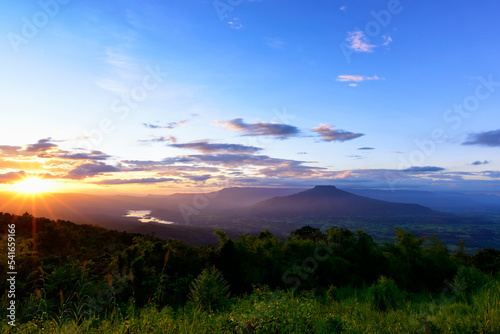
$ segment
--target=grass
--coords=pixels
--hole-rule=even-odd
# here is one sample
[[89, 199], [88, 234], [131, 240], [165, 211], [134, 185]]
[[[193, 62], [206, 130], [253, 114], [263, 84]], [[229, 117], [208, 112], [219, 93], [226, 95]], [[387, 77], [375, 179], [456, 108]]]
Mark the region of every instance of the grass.
[[[81, 317], [68, 317], [61, 320], [60, 315], [56, 315], [34, 318], [13, 328], [5, 323], [1, 326], [2, 333], [144, 333], [321, 333], [500, 333], [500, 279], [494, 279], [475, 291], [469, 298], [465, 299], [446, 289], [439, 295], [409, 294], [395, 289], [383, 278], [375, 286], [356, 289], [350, 287], [332, 288], [326, 293], [282, 291], [271, 291], [265, 286], [255, 287], [251, 294], [236, 298], [231, 298], [226, 307], [217, 311], [211, 311], [192, 304], [176, 309], [168, 306], [158, 309], [151, 304], [139, 310], [131, 303], [121, 310], [116, 308], [109, 312], [102, 318], [90, 316], [82, 320]], [[397, 302], [386, 308], [380, 309], [380, 300], [384, 293]]]

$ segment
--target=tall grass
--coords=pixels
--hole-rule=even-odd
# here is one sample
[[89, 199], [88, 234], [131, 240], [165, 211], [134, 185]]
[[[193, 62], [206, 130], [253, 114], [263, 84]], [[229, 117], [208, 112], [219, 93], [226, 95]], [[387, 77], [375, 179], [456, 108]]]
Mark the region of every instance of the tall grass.
[[[175, 309], [169, 306], [158, 308], [151, 304], [139, 309], [132, 303], [123, 309], [115, 308], [103, 317], [89, 314], [82, 318], [78, 314], [58, 320], [61, 315], [43, 316], [43, 302], [40, 309], [36, 309], [34, 305], [35, 301], [43, 301], [43, 294], [19, 307], [29, 307], [38, 316], [13, 328], [3, 322], [1, 329], [2, 333], [124, 333], [317, 333], [500, 333], [500, 279], [491, 279], [483, 286], [476, 289], [468, 299], [463, 299], [458, 291], [447, 290], [446, 295], [403, 294], [387, 279], [380, 279], [374, 286], [356, 289], [351, 287], [333, 288], [327, 293], [317, 294], [313, 291], [294, 292], [272, 291], [265, 286], [255, 286], [251, 294], [230, 299], [224, 308], [218, 311], [193, 304]], [[387, 306], [380, 308], [380, 301]]]

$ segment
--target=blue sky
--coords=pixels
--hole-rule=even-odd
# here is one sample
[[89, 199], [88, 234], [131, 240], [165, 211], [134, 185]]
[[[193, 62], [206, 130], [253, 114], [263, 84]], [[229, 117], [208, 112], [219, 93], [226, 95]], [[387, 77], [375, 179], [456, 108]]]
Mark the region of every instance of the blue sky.
[[499, 42], [498, 2], [368, 1], [180, 1], [50, 1], [10, 3], [0, 16], [0, 60], [2, 64], [0, 146], [0, 189], [9, 190], [17, 181], [34, 175], [58, 183], [57, 191], [90, 191], [122, 193], [160, 193], [226, 186], [311, 186], [317, 184], [333, 184], [345, 187], [361, 187], [498, 192], [500, 176], [500, 72], [498, 68]]

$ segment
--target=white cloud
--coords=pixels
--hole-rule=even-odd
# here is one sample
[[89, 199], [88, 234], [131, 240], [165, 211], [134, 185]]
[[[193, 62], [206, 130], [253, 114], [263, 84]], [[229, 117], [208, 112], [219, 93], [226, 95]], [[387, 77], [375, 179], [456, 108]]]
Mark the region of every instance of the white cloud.
[[124, 52], [120, 50], [109, 47], [105, 51], [102, 60], [107, 66], [104, 76], [96, 80], [96, 85], [101, 88], [117, 94], [121, 94], [127, 91], [129, 83], [139, 80], [141, 77], [139, 73], [140, 69], [135, 59], [129, 56]]
[[338, 141], [342, 142], [355, 139], [365, 135], [361, 133], [354, 133], [340, 129], [336, 129], [333, 125], [321, 123], [318, 127], [312, 128], [313, 131], [317, 132], [324, 142]]
[[390, 37], [391, 36], [385, 35], [383, 36], [382, 37], [384, 41], [382, 44], [382, 45], [387, 46], [394, 40]]
[[243, 25], [239, 22], [239, 18], [233, 18], [233, 19], [228, 21], [228, 23], [231, 27], [231, 28], [235, 29], [239, 29], [243, 28]]
[[271, 47], [277, 49], [283, 49], [285, 44], [286, 43], [282, 40], [278, 38], [268, 38], [266, 39], [267, 43], [266, 44]]
[[348, 7], [344, 5], [339, 8], [339, 9], [343, 11], [345, 11], [347, 8]]
[[369, 77], [371, 76], [357, 75], [339, 75], [336, 80], [336, 81], [345, 82], [360, 82], [368, 80], [382, 80], [385, 78], [381, 78], [376, 75]]
[[364, 33], [360, 30], [349, 32], [348, 31], [348, 36], [346, 40], [349, 44], [349, 47], [356, 51], [357, 52], [362, 52], [371, 53], [376, 46], [377, 45], [370, 44], [369, 45], [368, 40]]

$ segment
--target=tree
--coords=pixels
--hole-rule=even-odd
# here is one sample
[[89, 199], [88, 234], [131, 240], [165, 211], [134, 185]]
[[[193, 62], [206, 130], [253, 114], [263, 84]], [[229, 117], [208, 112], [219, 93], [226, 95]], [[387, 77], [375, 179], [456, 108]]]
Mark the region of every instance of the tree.
[[500, 271], [500, 251], [492, 248], [487, 248], [477, 251], [471, 258], [471, 263], [478, 269], [487, 274], [494, 275]]
[[188, 298], [189, 302], [192, 306], [201, 308], [202, 310], [211, 311], [215, 311], [223, 307], [229, 299], [229, 291], [230, 287], [225, 280], [221, 272], [214, 267], [204, 269], [202, 273], [192, 282]]
[[291, 233], [292, 237], [302, 239], [307, 239], [315, 241], [313, 242], [318, 242], [325, 239], [325, 235], [318, 229], [310, 226], [305, 226], [301, 228], [296, 230]]

